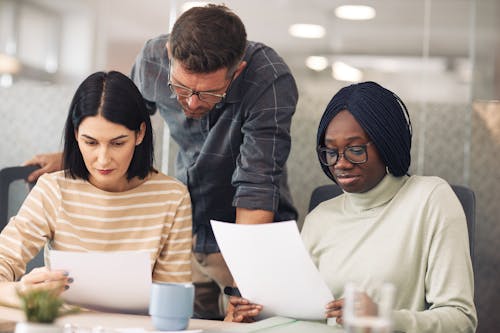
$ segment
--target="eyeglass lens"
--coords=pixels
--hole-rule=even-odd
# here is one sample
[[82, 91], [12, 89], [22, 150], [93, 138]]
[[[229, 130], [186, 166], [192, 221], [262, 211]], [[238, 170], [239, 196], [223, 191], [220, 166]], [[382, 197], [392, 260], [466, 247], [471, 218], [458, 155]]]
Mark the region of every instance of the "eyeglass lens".
[[218, 103], [222, 101], [223, 97], [224, 96], [219, 96], [215, 94], [204, 92], [196, 92], [186, 87], [183, 87], [170, 83], [169, 86], [172, 92], [178, 96], [182, 97], [187, 98], [191, 97], [193, 95], [197, 95], [199, 99], [205, 102], [210, 103]]
[[341, 155], [350, 162], [354, 164], [359, 164], [367, 162], [367, 155], [366, 146], [364, 145], [362, 146], [349, 146], [344, 148], [343, 153], [341, 153], [336, 149], [321, 148], [319, 152], [320, 158], [322, 163], [326, 165], [331, 166], [337, 163]]

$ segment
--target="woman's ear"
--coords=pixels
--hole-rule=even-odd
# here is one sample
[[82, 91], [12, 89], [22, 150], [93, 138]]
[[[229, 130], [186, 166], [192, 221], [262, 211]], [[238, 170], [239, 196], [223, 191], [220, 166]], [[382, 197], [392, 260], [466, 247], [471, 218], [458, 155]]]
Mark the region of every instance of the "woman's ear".
[[146, 131], [146, 127], [145, 122], [142, 122], [140, 126], [140, 128], [136, 136], [136, 146], [140, 145], [142, 142], [144, 138]]

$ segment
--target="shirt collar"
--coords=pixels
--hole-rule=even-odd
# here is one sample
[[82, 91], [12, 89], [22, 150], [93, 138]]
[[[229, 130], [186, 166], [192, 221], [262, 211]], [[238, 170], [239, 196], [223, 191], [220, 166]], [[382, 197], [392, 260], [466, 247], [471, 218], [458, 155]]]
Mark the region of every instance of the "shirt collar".
[[391, 200], [397, 193], [407, 180], [409, 176], [396, 177], [388, 173], [373, 189], [363, 193], [351, 193], [345, 192], [346, 196], [346, 209], [358, 212], [367, 211], [385, 204]]

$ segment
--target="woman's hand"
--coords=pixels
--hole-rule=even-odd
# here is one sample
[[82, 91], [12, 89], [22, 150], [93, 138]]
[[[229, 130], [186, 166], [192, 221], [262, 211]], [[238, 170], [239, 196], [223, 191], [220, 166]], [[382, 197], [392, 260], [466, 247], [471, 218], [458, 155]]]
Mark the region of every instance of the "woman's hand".
[[40, 267], [34, 269], [29, 273], [22, 277], [19, 283], [19, 287], [21, 292], [31, 289], [43, 289], [52, 290], [58, 293], [60, 293], [69, 288], [69, 284], [73, 282], [73, 279], [68, 277], [68, 273], [61, 270], [57, 270], [51, 271], [46, 267]]
[[[378, 311], [378, 306], [367, 294], [363, 292], [358, 292], [356, 296], [354, 307], [355, 315], [358, 316], [373, 316], [377, 315]], [[336, 318], [336, 322], [341, 325], [343, 325], [344, 304], [345, 300], [343, 298], [329, 302], [326, 306], [326, 314], [325, 312], [327, 318]]]
[[22, 277], [20, 281], [12, 282], [0, 282], [0, 304], [6, 306], [19, 308], [21, 305], [20, 299], [18, 296], [18, 292], [23, 293], [33, 289], [44, 289], [51, 290], [58, 294], [69, 288], [69, 284], [73, 282], [72, 278], [68, 277], [68, 273], [64, 271], [49, 271], [47, 267], [34, 268], [30, 273], [29, 273]]
[[231, 296], [229, 299], [229, 303], [224, 321], [241, 322], [249, 323], [255, 321], [255, 318], [260, 312], [264, 307], [261, 305], [251, 303], [246, 299], [236, 296]]
[[342, 325], [343, 323], [343, 315], [344, 299], [342, 298], [343, 299], [338, 299], [330, 302], [326, 305], [326, 309], [325, 314], [326, 314], [326, 318], [336, 318], [336, 323]]

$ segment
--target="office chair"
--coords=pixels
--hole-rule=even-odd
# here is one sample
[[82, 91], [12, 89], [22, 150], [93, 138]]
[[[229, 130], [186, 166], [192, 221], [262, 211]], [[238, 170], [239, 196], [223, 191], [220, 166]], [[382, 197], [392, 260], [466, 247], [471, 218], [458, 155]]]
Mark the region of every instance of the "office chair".
[[[16, 181], [24, 180], [35, 170], [39, 168], [38, 166], [28, 165], [30, 166], [23, 166], [7, 167], [0, 170], [0, 232], [7, 225], [12, 214], [9, 214], [9, 198], [13, 198], [10, 192], [16, 192], [14, 191], [10, 191], [11, 184]], [[36, 267], [44, 266], [43, 248], [27, 265], [26, 273], [27, 272]], [[28, 191], [32, 189], [35, 183], [28, 183]]]
[[456, 195], [463, 207], [466, 218], [469, 237], [470, 252], [473, 265], [474, 266], [475, 253], [474, 249], [475, 243], [474, 241], [475, 237], [475, 222], [476, 214], [475, 212], [476, 208], [476, 204], [475, 193], [471, 189], [464, 186], [458, 185], [450, 185], [454, 191]]
[[[474, 191], [464, 186], [456, 185], [450, 185], [458, 198], [464, 210], [466, 218], [469, 237], [469, 242], [471, 259], [474, 267], [474, 247], [475, 225], [475, 211], [476, 203]], [[311, 195], [309, 206], [309, 211], [315, 208], [319, 203], [335, 197], [343, 193], [342, 188], [335, 184], [326, 185], [320, 186], [314, 189]]]

